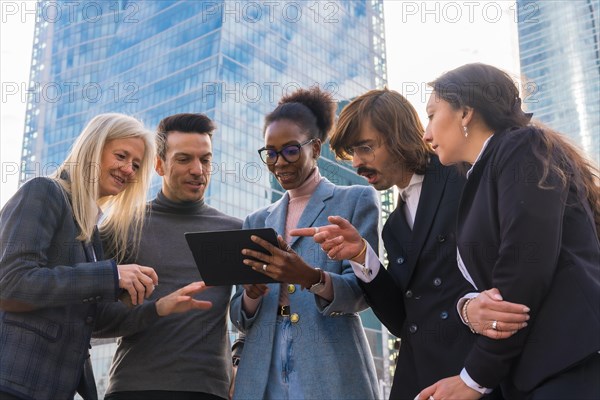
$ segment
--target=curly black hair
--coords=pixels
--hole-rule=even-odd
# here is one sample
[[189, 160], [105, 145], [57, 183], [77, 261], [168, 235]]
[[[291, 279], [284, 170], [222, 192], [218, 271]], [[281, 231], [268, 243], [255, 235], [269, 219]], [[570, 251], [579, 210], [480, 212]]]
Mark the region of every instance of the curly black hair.
[[336, 103], [333, 97], [330, 93], [315, 86], [308, 89], [299, 89], [288, 95], [283, 96], [280, 100], [277, 107], [265, 117], [265, 123], [263, 134], [268, 126], [273, 122], [284, 119], [294, 122], [303, 129], [309, 132], [310, 137], [317, 138], [324, 142], [333, 126], [335, 119]]

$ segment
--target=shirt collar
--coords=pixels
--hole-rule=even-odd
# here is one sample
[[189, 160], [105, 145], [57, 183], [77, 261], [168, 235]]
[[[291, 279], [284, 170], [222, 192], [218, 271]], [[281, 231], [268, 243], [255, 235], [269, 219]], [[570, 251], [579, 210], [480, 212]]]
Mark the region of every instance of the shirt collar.
[[399, 195], [405, 202], [408, 197], [416, 185], [422, 183], [424, 179], [424, 175], [413, 173], [413, 174], [410, 181], [408, 185], [404, 188], [399, 189]]
[[494, 135], [492, 134], [484, 143], [475, 161], [472, 165], [470, 169], [468, 170], [466, 174], [466, 178], [468, 179], [472, 172], [474, 168], [476, 163], [478, 162], [486, 148], [490, 140]]

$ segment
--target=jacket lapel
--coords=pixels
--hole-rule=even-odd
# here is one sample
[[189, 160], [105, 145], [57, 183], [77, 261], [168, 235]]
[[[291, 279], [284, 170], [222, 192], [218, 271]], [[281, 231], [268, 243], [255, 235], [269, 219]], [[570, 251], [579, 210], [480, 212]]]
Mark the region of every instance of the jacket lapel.
[[408, 264], [407, 268], [410, 279], [422, 250], [428, 236], [441, 199], [444, 191], [448, 175], [448, 170], [441, 165], [437, 156], [432, 156], [426, 170], [413, 227], [412, 241], [413, 249], [412, 254], [408, 259]]
[[94, 230], [92, 238], [92, 244], [96, 257], [97, 260], [104, 260], [104, 255], [103, 248], [98, 228], [96, 227]]
[[385, 223], [382, 232], [382, 236], [385, 235], [389, 240], [393, 241], [395, 245], [400, 246], [406, 251], [406, 245], [410, 243], [413, 233], [406, 220], [404, 208], [406, 204], [400, 201], [396, 208], [390, 215], [388, 219]]
[[[487, 146], [479, 159], [475, 164], [466, 182], [461, 195], [457, 215], [457, 245], [465, 266], [474, 282], [477, 287], [485, 287], [485, 280], [480, 278], [480, 275], [475, 268], [468, 268], [469, 260], [465, 257], [468, 253], [464, 247], [462, 250], [465, 252], [461, 252], [461, 231], [462, 226], [461, 222], [464, 223], [470, 210], [476, 193], [487, 165], [495, 148], [498, 144], [499, 137], [501, 137], [502, 133], [496, 133], [490, 140]], [[493, 169], [491, 173], [486, 179], [495, 179]], [[492, 164], [489, 168], [493, 168]]]
[[[315, 221], [325, 208], [325, 201], [333, 196], [334, 186], [331, 182], [324, 178], [323, 178], [312, 195], [298, 222], [297, 227], [299, 228], [312, 226]], [[294, 246], [299, 239], [299, 237], [293, 237], [290, 242], [290, 246]]]
[[99, 232], [97, 227], [95, 227], [90, 242], [81, 241], [82, 247], [83, 247], [87, 262], [93, 262], [97, 261], [104, 260], [104, 255], [103, 248]]
[[396, 283], [404, 290], [408, 287], [409, 275], [410, 271], [406, 265], [396, 265], [395, 260], [399, 257], [407, 257], [411, 249], [411, 239], [413, 234], [406, 220], [403, 207], [407, 207], [404, 203], [400, 203], [393, 212], [392, 212], [384, 225], [382, 232], [382, 238], [388, 254], [388, 260], [390, 260], [390, 266], [392, 266], [389, 270]]
[[286, 191], [281, 199], [271, 205], [268, 209], [268, 215], [265, 220], [265, 227], [272, 227], [276, 231], [278, 235], [284, 236], [286, 219], [289, 201], [289, 195]]
[[[476, 192], [487, 164], [495, 148], [498, 144], [499, 137], [503, 136], [503, 132], [494, 134], [490, 140], [484, 151], [479, 159], [475, 164], [465, 184], [461, 197], [458, 210], [458, 221], [465, 221], [466, 215], [471, 207], [474, 197], [475, 192]], [[490, 179], [494, 178], [495, 172], [493, 170]]]

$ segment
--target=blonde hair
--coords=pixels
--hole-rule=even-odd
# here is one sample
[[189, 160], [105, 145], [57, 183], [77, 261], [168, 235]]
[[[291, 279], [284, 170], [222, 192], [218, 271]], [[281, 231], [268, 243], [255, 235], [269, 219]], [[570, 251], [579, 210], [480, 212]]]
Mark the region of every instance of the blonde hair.
[[[107, 252], [116, 259], [118, 263], [122, 262], [128, 248], [130, 232], [132, 235], [134, 251], [138, 246], [146, 208], [146, 198], [150, 183], [155, 153], [154, 134], [145, 128], [141, 122], [131, 116], [115, 113], [99, 114], [91, 120], [76, 139], [69, 154], [65, 160], [51, 177], [57, 180], [70, 196], [74, 217], [80, 230], [77, 240], [88, 242], [91, 240], [98, 217], [98, 206], [102, 207], [104, 214], [99, 226]], [[143, 158], [133, 181], [127, 185], [123, 191], [116, 195], [99, 198], [99, 171], [103, 149], [107, 143], [114, 139], [141, 138], [145, 145]], [[69, 180], [61, 179], [66, 171]]]

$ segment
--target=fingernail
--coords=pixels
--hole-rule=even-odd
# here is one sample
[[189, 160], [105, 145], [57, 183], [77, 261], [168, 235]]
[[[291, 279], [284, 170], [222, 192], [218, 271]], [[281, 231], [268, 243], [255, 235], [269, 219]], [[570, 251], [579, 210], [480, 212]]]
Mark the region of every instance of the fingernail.
[[499, 294], [494, 294], [493, 298], [494, 297], [497, 300], [502, 301], [503, 299], [501, 295]]
[[250, 265], [250, 264], [249, 260], [244, 259], [243, 262], [244, 264], [249, 265]]
[[526, 321], [523, 325], [523, 327], [529, 326], [528, 325], [528, 324]]
[[242, 252], [242, 254], [246, 255], [247, 254], [247, 250], [243, 249]]
[[529, 307], [525, 307], [524, 306], [523, 311], [527, 313], [530, 312], [530, 308]]

